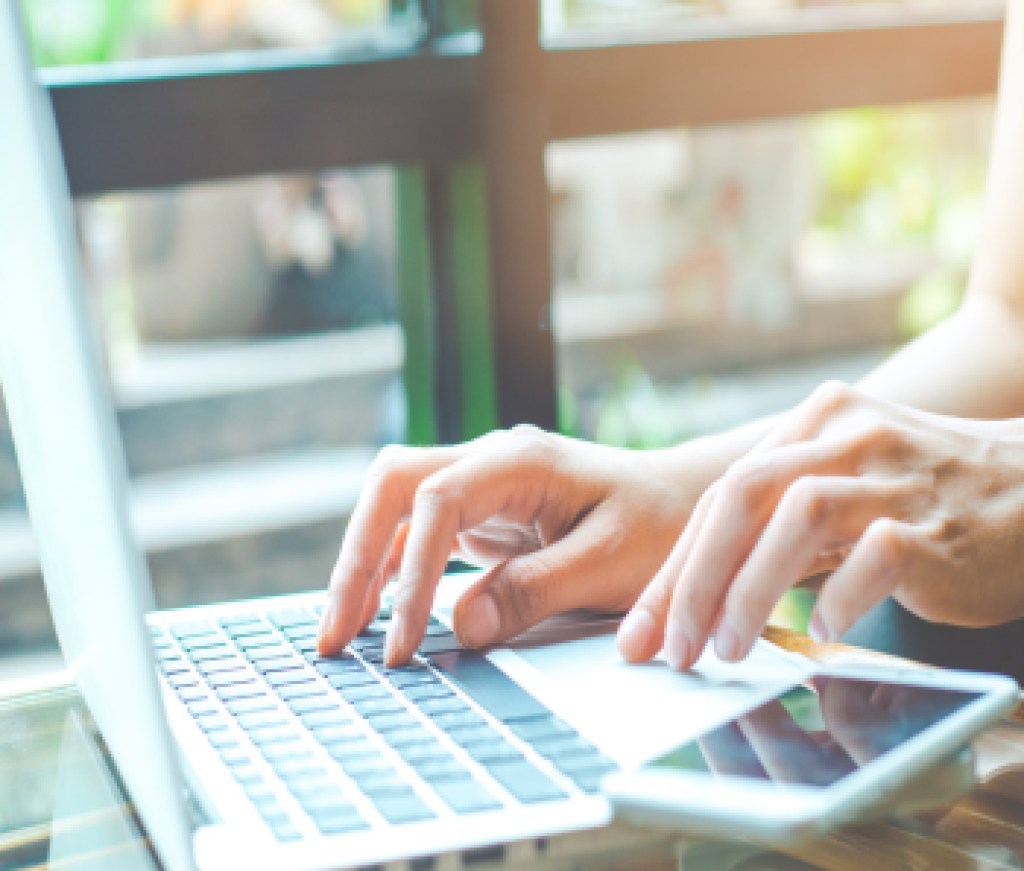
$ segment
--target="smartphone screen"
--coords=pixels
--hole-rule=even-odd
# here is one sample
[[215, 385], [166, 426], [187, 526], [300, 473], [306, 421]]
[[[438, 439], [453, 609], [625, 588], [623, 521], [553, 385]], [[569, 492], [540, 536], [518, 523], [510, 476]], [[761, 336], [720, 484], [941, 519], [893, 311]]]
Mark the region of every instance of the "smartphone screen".
[[718, 777], [732, 777], [826, 788], [982, 696], [978, 693], [840, 677], [822, 676], [814, 678], [811, 686], [799, 686], [649, 763], [656, 769], [710, 773]]

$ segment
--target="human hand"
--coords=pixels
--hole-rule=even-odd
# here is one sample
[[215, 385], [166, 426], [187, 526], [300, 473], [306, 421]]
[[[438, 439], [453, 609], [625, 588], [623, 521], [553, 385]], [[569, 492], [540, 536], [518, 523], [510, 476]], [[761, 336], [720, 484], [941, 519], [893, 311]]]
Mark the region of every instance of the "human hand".
[[387, 447], [374, 462], [346, 535], [331, 580], [319, 643], [322, 654], [338, 653], [377, 612], [382, 586], [397, 570], [399, 577], [385, 649], [385, 660], [391, 665], [408, 660], [422, 638], [438, 582], [454, 550], [491, 569], [456, 604], [454, 628], [462, 644], [476, 648], [511, 637], [551, 614], [578, 607], [624, 612], [666, 558], [700, 492], [676, 472], [673, 452], [639, 452], [601, 447], [523, 426], [509, 431], [497, 431], [460, 446], [429, 448]]
[[620, 627], [619, 646], [627, 660], [647, 660], [663, 646], [668, 663], [681, 669], [692, 666], [713, 633], [718, 656], [729, 661], [745, 657], [782, 594], [800, 580], [826, 570], [835, 570], [821, 588], [811, 626], [818, 640], [838, 639], [863, 614], [889, 594], [924, 619], [973, 626], [993, 625], [1024, 614], [1024, 583], [1019, 580], [1020, 555], [1024, 552], [1024, 427], [1020, 421], [973, 421], [925, 413], [877, 399], [846, 385], [831, 383], [820, 387], [807, 401], [783, 417], [754, 450], [733, 465], [705, 492], [673, 551]]

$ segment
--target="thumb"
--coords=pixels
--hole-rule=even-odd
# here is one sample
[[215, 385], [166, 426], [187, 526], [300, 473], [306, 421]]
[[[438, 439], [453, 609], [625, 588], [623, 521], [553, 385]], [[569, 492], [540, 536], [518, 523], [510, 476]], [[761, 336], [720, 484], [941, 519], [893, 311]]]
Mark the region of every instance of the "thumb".
[[641, 536], [623, 536], [622, 510], [606, 502], [598, 506], [564, 537], [536, 551], [515, 556], [493, 567], [459, 599], [453, 615], [455, 634], [464, 646], [474, 648], [494, 644], [519, 634], [547, 617], [576, 608], [595, 608], [605, 611], [625, 611], [658, 567], [660, 552]]
[[551, 604], [551, 592], [558, 584], [556, 579], [539, 565], [535, 553], [527, 556], [512, 558], [496, 566], [461, 597], [454, 611], [454, 630], [461, 644], [470, 648], [478, 648], [513, 637], [559, 610]]

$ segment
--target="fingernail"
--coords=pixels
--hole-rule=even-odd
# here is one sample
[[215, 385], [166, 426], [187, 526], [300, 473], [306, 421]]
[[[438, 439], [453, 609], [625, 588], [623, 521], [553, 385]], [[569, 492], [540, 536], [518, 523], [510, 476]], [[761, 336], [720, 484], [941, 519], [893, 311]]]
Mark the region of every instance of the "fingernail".
[[619, 627], [618, 636], [620, 643], [631, 651], [636, 651], [645, 647], [651, 635], [657, 629], [653, 618], [647, 608], [637, 607], [630, 611], [625, 617]]
[[684, 628], [677, 622], [669, 620], [667, 625], [664, 646], [664, 655], [670, 666], [678, 670], [683, 668], [689, 663], [691, 647], [689, 638]]
[[400, 613], [394, 612], [391, 617], [385, 640], [384, 658], [387, 665], [392, 666], [399, 662], [399, 653], [404, 646], [404, 628], [402, 619]]
[[735, 662], [741, 657], [740, 640], [738, 635], [728, 619], [723, 619], [715, 634], [715, 648], [717, 656], [722, 660], [728, 662]]
[[808, 628], [808, 632], [812, 639], [818, 643], [829, 643], [832, 639], [832, 634], [828, 625], [820, 612], [816, 610], [813, 613]]
[[495, 639], [500, 629], [500, 617], [494, 598], [487, 593], [482, 593], [469, 603], [463, 612], [459, 634], [466, 646], [475, 648], [485, 646]]

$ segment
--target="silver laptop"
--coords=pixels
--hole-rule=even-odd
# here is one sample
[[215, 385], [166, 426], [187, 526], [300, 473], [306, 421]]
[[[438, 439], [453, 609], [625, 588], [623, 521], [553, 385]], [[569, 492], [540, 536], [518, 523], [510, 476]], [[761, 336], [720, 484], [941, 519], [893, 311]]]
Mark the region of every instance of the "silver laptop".
[[[457, 649], [443, 600], [414, 663], [395, 670], [382, 666], [382, 621], [370, 625], [340, 658], [320, 659], [314, 641], [322, 592], [153, 614], [151, 585], [131, 528], [124, 463], [108, 384], [86, 306], [67, 190], [51, 112], [33, 76], [16, 0], [0, 6], [0, 369], [49, 597], [61, 645], [157, 853], [167, 869], [259, 867], [321, 868], [395, 862], [430, 868], [430, 857], [446, 856], [445, 867], [501, 856], [504, 844], [515, 843], [514, 858], [529, 863], [551, 835], [603, 827], [611, 816], [598, 784], [607, 772], [644, 761], [791, 683], [807, 671], [807, 663], [762, 644], [740, 673], [707, 655], [694, 675], [677, 675], [660, 664], [627, 668], [616, 654], [610, 626], [570, 617], [541, 626], [513, 645], [483, 655]], [[460, 582], [451, 579], [444, 587], [449, 606]]]

